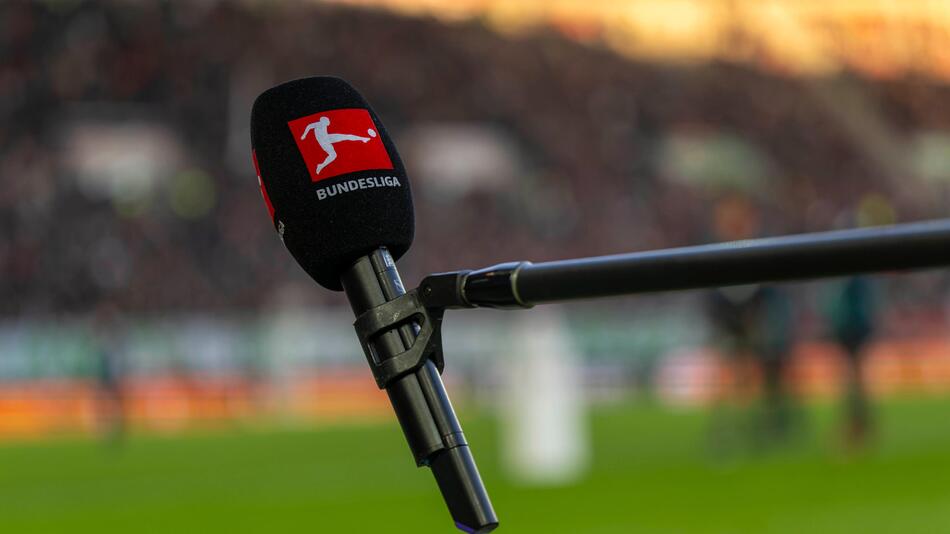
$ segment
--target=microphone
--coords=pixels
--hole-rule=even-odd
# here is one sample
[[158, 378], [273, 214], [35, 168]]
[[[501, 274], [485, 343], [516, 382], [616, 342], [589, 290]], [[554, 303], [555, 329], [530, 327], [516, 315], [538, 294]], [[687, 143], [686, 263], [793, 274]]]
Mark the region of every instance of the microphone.
[[279, 236], [301, 267], [318, 283], [328, 289], [345, 292], [357, 320], [355, 324], [369, 364], [380, 387], [385, 388], [417, 465], [430, 467], [457, 528], [470, 533], [488, 533], [499, 524], [453, 408], [440, 378], [441, 358], [437, 329], [442, 314], [427, 314], [414, 291], [407, 294], [394, 264], [413, 243], [414, 219], [410, 186], [402, 161], [379, 118], [362, 96], [344, 80], [333, 77], [312, 77], [283, 83], [262, 93], [253, 104], [251, 120], [252, 157], [264, 201]]

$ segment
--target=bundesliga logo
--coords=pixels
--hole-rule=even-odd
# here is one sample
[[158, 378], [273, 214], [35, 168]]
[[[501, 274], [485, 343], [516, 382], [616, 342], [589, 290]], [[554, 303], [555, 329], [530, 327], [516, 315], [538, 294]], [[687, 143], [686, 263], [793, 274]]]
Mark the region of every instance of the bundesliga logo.
[[309, 115], [287, 122], [314, 183], [344, 174], [367, 170], [384, 170], [393, 169], [393, 165], [369, 112], [365, 109], [341, 109]]

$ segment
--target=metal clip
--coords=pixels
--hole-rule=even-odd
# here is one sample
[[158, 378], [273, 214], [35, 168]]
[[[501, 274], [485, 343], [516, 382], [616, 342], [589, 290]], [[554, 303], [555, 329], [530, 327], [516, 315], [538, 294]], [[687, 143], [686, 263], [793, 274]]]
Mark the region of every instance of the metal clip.
[[[378, 387], [384, 389], [395, 380], [420, 368], [427, 360], [431, 359], [441, 374], [444, 367], [444, 360], [442, 350], [441, 327], [444, 312], [444, 308], [426, 308], [421, 302], [418, 291], [415, 289], [393, 300], [368, 310], [356, 318], [354, 326]], [[379, 336], [400, 326], [416, 322], [419, 328], [414, 341], [408, 349], [382, 361], [376, 361], [370, 343]]]

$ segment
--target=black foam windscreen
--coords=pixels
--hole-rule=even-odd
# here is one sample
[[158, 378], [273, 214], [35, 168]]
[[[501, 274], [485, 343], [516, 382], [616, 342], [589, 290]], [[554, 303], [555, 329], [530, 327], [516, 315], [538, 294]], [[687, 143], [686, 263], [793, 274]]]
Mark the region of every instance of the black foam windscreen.
[[312, 77], [287, 82], [265, 91], [254, 102], [251, 118], [252, 155], [265, 202], [282, 241], [305, 271], [321, 285], [332, 290], [342, 290], [340, 275], [359, 258], [384, 245], [396, 260], [410, 248], [414, 232], [414, 219], [410, 186], [401, 160], [392, 141], [376, 114], [362, 96], [344, 80], [333, 77]]

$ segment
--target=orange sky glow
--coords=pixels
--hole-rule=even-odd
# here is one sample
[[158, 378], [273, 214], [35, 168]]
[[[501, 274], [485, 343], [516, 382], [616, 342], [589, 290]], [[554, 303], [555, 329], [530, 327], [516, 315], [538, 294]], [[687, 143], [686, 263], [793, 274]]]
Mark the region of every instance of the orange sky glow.
[[823, 74], [843, 68], [853, 69], [871, 77], [887, 78], [917, 74], [950, 81], [950, 0], [526, 0], [337, 0], [344, 4], [383, 8], [412, 16], [430, 16], [449, 21], [479, 19], [500, 33], [522, 33], [541, 26], [553, 27], [570, 38], [586, 43], [604, 46], [633, 58], [686, 62], [716, 59], [749, 63], [779, 72], [794, 74]]

